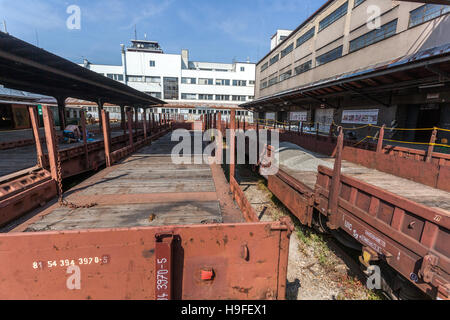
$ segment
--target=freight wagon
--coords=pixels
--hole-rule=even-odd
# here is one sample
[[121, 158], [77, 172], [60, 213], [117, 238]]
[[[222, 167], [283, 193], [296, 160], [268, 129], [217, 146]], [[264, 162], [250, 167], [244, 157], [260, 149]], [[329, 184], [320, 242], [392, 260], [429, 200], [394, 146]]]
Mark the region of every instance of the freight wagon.
[[[422, 298], [424, 294], [433, 299], [450, 299], [450, 233], [450, 169], [448, 155], [417, 150], [378, 145], [364, 149], [345, 142], [342, 130], [338, 139], [314, 135], [281, 131], [281, 145], [278, 151], [280, 168], [278, 174], [267, 177], [269, 189], [303, 224], [331, 234], [345, 245], [361, 252], [360, 265], [369, 272], [371, 266], [378, 266], [381, 271], [382, 288], [394, 298], [409, 299]], [[273, 161], [267, 154], [276, 152], [268, 145], [265, 162]]]
[[[220, 166], [212, 164], [173, 164], [170, 153], [177, 142], [172, 141], [170, 131], [154, 142], [145, 123], [141, 123], [145, 136], [134, 143], [131, 129], [129, 146], [112, 152], [108, 113], [102, 112], [105, 156], [108, 167], [71, 190], [60, 201], [39, 209], [5, 226], [0, 235], [0, 299], [150, 299], [159, 300], [182, 299], [198, 300], [211, 299], [285, 299], [289, 240], [293, 227], [288, 219], [272, 222], [259, 222], [255, 213], [232, 176], [230, 187]], [[53, 116], [46, 107], [44, 113], [50, 164], [49, 182], [61, 191], [61, 174], [54, 148], [55, 139]], [[192, 124], [183, 123], [179, 126], [193, 130]], [[193, 138], [202, 131], [192, 131]], [[129, 115], [129, 129], [132, 121]], [[179, 125], [172, 123], [174, 129]]]

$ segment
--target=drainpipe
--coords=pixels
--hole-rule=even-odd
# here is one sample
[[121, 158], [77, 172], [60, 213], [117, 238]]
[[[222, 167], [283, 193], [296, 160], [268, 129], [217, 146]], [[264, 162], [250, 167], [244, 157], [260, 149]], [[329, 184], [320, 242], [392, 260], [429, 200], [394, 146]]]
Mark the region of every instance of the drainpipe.
[[127, 67], [126, 54], [125, 45], [123, 44], [121, 44], [122, 54], [122, 59], [123, 73], [124, 81], [125, 85], [128, 85], [127, 76]]

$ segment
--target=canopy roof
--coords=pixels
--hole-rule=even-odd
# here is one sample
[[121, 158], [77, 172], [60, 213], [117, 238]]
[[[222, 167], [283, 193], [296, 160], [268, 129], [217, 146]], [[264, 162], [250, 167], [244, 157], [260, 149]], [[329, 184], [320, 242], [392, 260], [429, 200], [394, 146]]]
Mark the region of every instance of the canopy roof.
[[149, 107], [153, 105], [165, 104], [165, 102], [128, 86], [80, 66], [70, 61], [27, 43], [8, 34], [0, 32], [0, 83], [9, 88], [60, 98], [71, 97], [95, 102], [110, 103], [118, 105]]

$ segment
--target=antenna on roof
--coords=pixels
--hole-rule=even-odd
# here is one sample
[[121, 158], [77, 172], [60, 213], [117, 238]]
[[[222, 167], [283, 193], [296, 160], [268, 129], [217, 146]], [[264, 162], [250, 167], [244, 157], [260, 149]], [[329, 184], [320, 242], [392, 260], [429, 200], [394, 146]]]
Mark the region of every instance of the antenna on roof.
[[38, 33], [37, 29], [35, 29], [36, 41], [36, 46], [39, 47], [39, 40]]
[[147, 34], [145, 32], [144, 37], [146, 41], [147, 39]]
[[137, 26], [135, 23], [135, 31], [134, 29], [135, 33], [135, 40], [137, 40]]
[[6, 22], [6, 20], [3, 20], [4, 30], [6, 34], [8, 34]]

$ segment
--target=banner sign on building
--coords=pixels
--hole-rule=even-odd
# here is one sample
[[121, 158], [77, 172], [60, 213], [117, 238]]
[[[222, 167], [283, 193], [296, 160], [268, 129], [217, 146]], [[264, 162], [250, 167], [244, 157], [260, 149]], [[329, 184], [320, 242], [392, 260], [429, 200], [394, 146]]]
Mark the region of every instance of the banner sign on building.
[[371, 110], [344, 110], [343, 112], [342, 123], [345, 124], [371, 124], [376, 125], [378, 122], [379, 111], [378, 109], [375, 109]]
[[276, 120], [275, 117], [275, 113], [266, 113], [266, 119], [269, 120]]
[[290, 120], [292, 121], [296, 121], [307, 122], [308, 118], [308, 114], [305, 110], [305, 112], [291, 112], [290, 115]]

